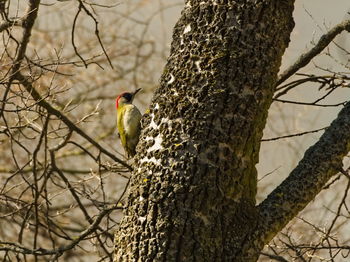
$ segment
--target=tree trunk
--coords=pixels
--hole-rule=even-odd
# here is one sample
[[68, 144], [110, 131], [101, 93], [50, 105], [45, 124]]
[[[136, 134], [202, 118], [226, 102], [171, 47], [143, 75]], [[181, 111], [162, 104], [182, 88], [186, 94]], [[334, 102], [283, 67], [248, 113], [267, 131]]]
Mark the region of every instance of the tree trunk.
[[171, 52], [149, 111], [142, 119], [143, 130], [137, 150], [125, 216], [116, 235], [115, 261], [256, 261], [264, 243], [252, 238], [258, 227], [258, 212], [255, 203], [257, 181], [256, 168], [261, 138], [283, 54], [288, 44], [290, 34], [294, 25], [292, 15], [294, 0], [206, 0], [189, 0], [174, 30]]

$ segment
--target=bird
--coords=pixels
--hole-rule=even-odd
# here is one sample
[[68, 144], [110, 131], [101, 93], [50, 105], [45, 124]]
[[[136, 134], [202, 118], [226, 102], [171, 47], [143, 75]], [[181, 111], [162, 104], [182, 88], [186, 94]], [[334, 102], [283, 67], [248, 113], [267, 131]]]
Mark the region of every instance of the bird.
[[136, 153], [136, 146], [139, 140], [141, 130], [141, 126], [140, 121], [142, 116], [138, 108], [132, 104], [135, 95], [142, 89], [140, 88], [133, 92], [126, 92], [122, 93], [116, 98], [117, 120], [117, 127], [122, 145], [128, 157], [129, 158], [133, 157]]

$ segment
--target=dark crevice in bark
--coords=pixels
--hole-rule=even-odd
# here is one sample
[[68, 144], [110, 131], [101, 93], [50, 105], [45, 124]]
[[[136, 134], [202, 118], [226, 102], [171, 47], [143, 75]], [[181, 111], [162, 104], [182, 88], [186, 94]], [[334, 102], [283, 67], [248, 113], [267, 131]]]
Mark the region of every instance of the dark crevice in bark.
[[173, 231], [172, 217], [172, 213], [173, 213], [172, 211], [169, 217], [170, 222], [171, 221], [169, 224], [167, 240], [165, 244], [163, 258], [163, 262], [167, 262], [167, 259], [166, 254], [168, 253], [170, 246], [172, 233]]

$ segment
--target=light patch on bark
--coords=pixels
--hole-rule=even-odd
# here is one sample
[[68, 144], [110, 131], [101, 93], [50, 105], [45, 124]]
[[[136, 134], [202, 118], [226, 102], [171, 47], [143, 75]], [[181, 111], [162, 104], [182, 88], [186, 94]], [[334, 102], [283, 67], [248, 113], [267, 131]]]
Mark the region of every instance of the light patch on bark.
[[200, 61], [196, 61], [195, 64], [197, 68], [197, 69], [200, 73], [202, 70], [200, 66]]
[[160, 165], [161, 164], [160, 159], [156, 159], [155, 157], [150, 158], [146, 157], [141, 159], [140, 160], [140, 165], [144, 164], [145, 163], [152, 163], [156, 165]]
[[139, 217], [138, 220], [142, 223], [144, 223], [146, 221], [146, 217]]
[[159, 133], [154, 139], [154, 143], [151, 147], [147, 149], [147, 152], [149, 152], [157, 150], [161, 150], [163, 148], [161, 144], [162, 144], [163, 140], [162, 135]]
[[[184, 46], [184, 41], [182, 35], [181, 38], [180, 45], [183, 46]], [[183, 49], [179, 50], [179, 52], [183, 52], [184, 51], [184, 47]]]
[[191, 30], [191, 26], [189, 23], [185, 28], [183, 34], [189, 33]]
[[170, 72], [170, 77], [171, 77], [169, 81], [167, 83], [168, 85], [173, 83], [175, 80], [175, 78], [173, 74], [171, 73]]
[[154, 121], [154, 114], [153, 113], [150, 115], [151, 119], [150, 128], [153, 129], [158, 129], [158, 127], [156, 123]]
[[196, 97], [188, 96], [187, 95], [187, 99], [193, 104], [195, 104], [199, 103], [198, 99]]

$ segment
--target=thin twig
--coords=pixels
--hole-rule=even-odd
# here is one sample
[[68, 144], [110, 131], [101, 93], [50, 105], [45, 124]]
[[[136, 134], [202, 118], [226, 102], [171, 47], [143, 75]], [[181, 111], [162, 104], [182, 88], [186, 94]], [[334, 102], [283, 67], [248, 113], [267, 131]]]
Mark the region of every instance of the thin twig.
[[305, 53], [300, 56], [295, 63], [285, 70], [280, 76], [276, 84], [276, 86], [280, 85], [282, 83], [295, 73], [300, 69], [307, 65], [313, 58], [319, 54], [332, 42], [335, 37], [345, 30], [350, 32], [350, 20], [346, 20], [332, 28], [331, 30], [322, 36], [318, 42], [312, 49]]

